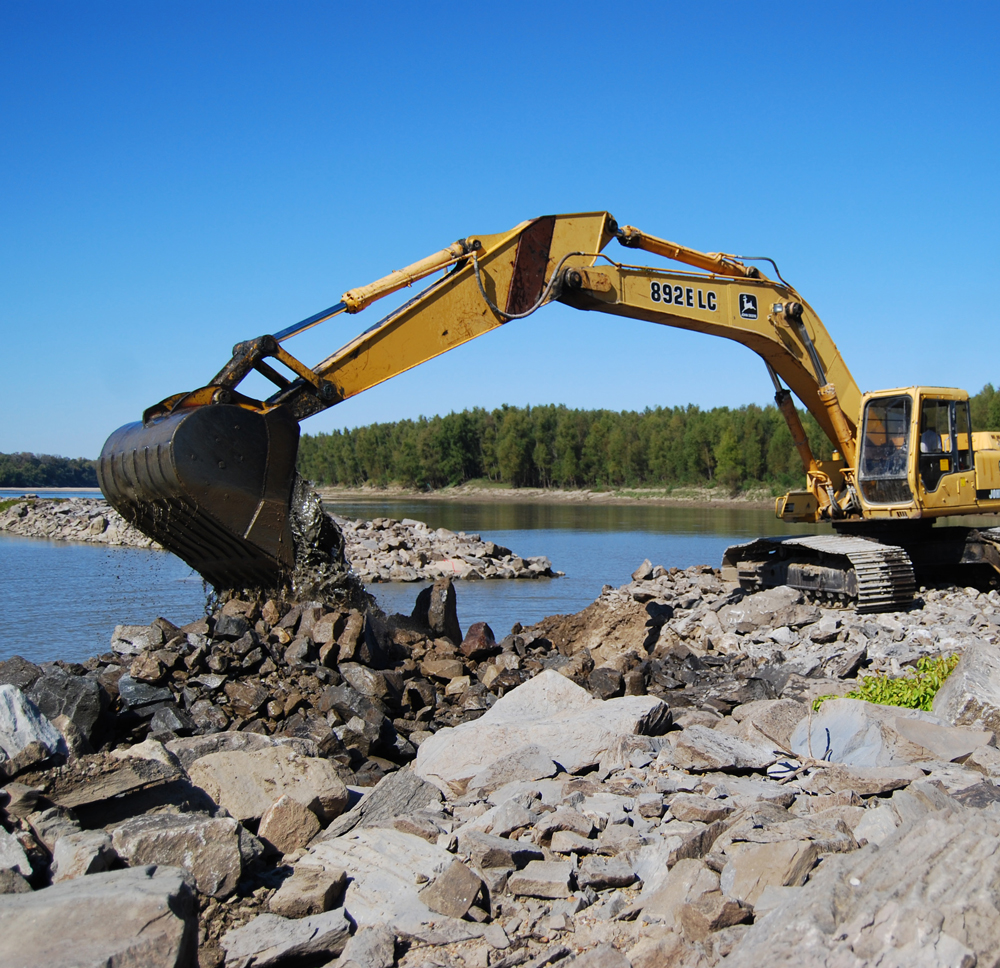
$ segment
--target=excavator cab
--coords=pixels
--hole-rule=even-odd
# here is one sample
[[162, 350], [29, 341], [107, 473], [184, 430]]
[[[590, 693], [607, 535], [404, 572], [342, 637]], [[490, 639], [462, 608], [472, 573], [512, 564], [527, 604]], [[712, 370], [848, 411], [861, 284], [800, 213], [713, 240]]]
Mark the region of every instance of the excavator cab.
[[871, 516], [917, 518], [932, 517], [976, 507], [974, 436], [971, 429], [968, 395], [962, 390], [932, 387], [912, 387], [866, 395], [863, 404], [861, 444], [858, 457], [858, 481], [862, 498]]

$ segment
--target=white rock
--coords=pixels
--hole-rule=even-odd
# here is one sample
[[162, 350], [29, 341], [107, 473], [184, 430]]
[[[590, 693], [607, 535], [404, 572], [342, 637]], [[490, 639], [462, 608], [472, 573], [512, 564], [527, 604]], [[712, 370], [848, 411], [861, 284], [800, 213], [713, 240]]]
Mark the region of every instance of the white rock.
[[0, 688], [0, 746], [10, 759], [33, 742], [38, 742], [52, 754], [60, 753], [65, 755], [68, 751], [63, 737], [58, 730], [16, 686], [4, 683]]
[[452, 728], [442, 729], [420, 745], [415, 766], [415, 773], [445, 790], [458, 792], [474, 777], [495, 761], [529, 744], [535, 744], [567, 772], [574, 773], [597, 764], [603, 755], [620, 737], [643, 732], [660, 732], [669, 722], [668, 709], [662, 701], [650, 696], [635, 696], [599, 701], [558, 672], [546, 670], [504, 696], [480, 719]]

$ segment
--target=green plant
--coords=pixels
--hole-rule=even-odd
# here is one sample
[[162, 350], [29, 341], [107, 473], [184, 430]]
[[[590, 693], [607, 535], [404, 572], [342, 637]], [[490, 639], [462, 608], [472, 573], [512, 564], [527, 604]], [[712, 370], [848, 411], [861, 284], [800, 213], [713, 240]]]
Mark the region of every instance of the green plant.
[[14, 505], [22, 502], [23, 498], [17, 497], [1, 500], [0, 501], [0, 513], [4, 512]]
[[[857, 688], [846, 694], [846, 698], [858, 699], [878, 704], [930, 711], [935, 695], [958, 664], [960, 656], [952, 655], [935, 658], [923, 657], [918, 660], [915, 670], [910, 670], [906, 675], [894, 678], [881, 673], [860, 677]], [[813, 700], [813, 709], [817, 710], [825, 699], [841, 697], [826, 695]]]

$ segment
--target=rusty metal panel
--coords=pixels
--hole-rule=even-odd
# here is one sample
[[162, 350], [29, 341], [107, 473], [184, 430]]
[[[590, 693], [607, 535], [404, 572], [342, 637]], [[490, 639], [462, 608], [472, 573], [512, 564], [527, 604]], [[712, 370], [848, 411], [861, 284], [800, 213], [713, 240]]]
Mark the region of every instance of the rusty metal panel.
[[526, 312], [532, 308], [541, 296], [545, 283], [545, 276], [556, 218], [552, 215], [536, 219], [520, 236], [516, 250], [514, 270], [505, 312], [514, 315]]

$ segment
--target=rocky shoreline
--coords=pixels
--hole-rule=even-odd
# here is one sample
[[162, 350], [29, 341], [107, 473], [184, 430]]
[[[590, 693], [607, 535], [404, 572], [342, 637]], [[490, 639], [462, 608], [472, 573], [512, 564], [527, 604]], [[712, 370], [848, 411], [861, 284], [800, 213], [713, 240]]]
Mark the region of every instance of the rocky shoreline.
[[[707, 566], [681, 570], [642, 563], [627, 586], [606, 589], [589, 608], [498, 637], [483, 622], [459, 628], [454, 585], [445, 577], [421, 592], [409, 617], [309, 602], [230, 600], [213, 615], [179, 629], [167, 620], [116, 629], [108, 652], [82, 663], [0, 662], [0, 745], [5, 782], [0, 810], [0, 962], [13, 965], [282, 966], [286, 965], [631, 968], [790, 965], [992, 965], [1000, 946], [1000, 752], [1000, 594], [969, 589], [923, 590], [913, 609], [874, 616], [812, 606], [787, 587], [748, 596]], [[903, 674], [922, 657], [962, 655], [929, 713], [841, 698], [861, 673]]]
[[[360, 580], [369, 584], [384, 581], [418, 582], [447, 577], [454, 579], [525, 579], [562, 576], [545, 556], [523, 557], [477, 534], [430, 528], [422, 521], [378, 517], [373, 520], [349, 519], [332, 515], [344, 535], [346, 558]], [[158, 549], [162, 547], [127, 522], [102, 499], [74, 498], [62, 500], [31, 498], [16, 502], [0, 514], [0, 530], [20, 536], [104, 544], [125, 547]]]

